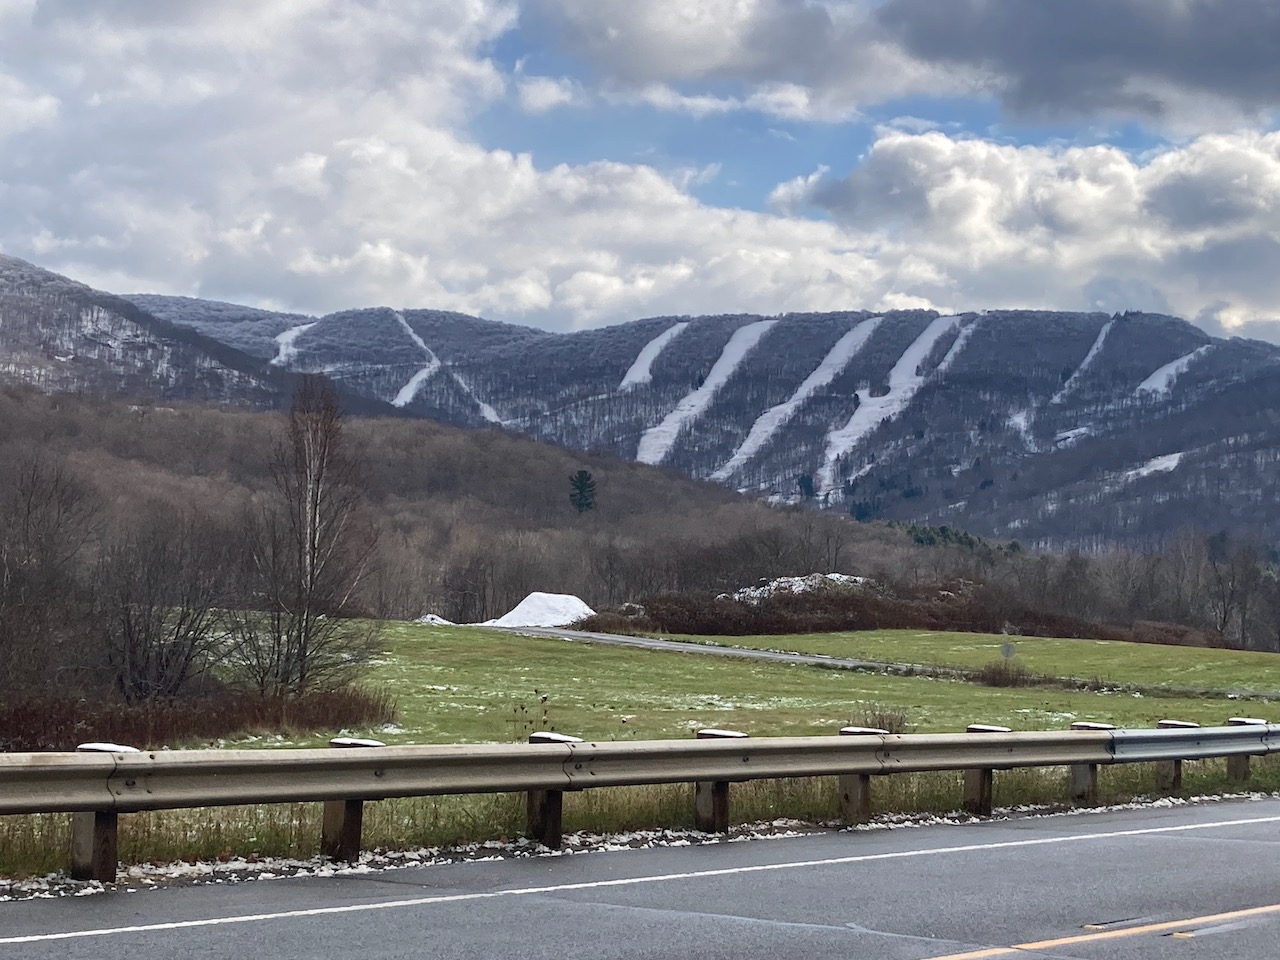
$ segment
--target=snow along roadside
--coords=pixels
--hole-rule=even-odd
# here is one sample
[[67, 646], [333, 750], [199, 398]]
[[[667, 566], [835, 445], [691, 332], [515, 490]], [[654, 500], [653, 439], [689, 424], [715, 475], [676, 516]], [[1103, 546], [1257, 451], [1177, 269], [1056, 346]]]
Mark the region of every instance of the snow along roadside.
[[721, 481], [726, 480], [747, 463], [795, 415], [806, 400], [837, 377], [862, 348], [884, 318], [874, 317], [861, 322], [839, 339], [814, 371], [806, 378], [789, 399], [766, 410], [753, 424], [746, 438], [729, 459], [711, 475], [711, 479]]
[[682, 398], [675, 408], [658, 425], [647, 430], [640, 438], [636, 458], [639, 462], [653, 465], [661, 462], [673, 447], [683, 427], [697, 419], [708, 407], [721, 387], [726, 383], [743, 360], [775, 324], [777, 320], [762, 320], [745, 325], [734, 332], [702, 385]]

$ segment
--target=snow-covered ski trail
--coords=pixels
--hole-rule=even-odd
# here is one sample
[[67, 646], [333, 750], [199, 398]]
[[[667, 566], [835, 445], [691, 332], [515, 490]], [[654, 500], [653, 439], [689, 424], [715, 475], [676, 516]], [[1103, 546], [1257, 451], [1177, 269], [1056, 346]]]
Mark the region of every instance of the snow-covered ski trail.
[[395, 317], [405, 332], [423, 352], [428, 363], [412, 377], [398, 393], [392, 404], [398, 407], [406, 406], [415, 396], [423, 383], [443, 367], [449, 375], [458, 385], [477, 405], [483, 418], [489, 423], [502, 423], [501, 418], [493, 407], [479, 398], [469, 384], [453, 370], [445, 366], [417, 333], [408, 323], [401, 312], [393, 311]]
[[650, 383], [652, 379], [651, 366], [669, 343], [688, 327], [689, 321], [679, 321], [645, 344], [617, 387], [620, 392], [631, 387]]
[[702, 385], [685, 396], [659, 424], [646, 431], [640, 439], [636, 460], [649, 464], [658, 464], [666, 457], [683, 427], [694, 420], [705, 411], [718, 391], [728, 380], [745, 357], [778, 321], [763, 320], [745, 325], [734, 332]]
[[412, 401], [423, 383], [440, 369], [442, 365], [439, 359], [410, 325], [399, 311], [393, 311], [395, 318], [409, 337], [422, 351], [427, 360], [427, 364], [415, 374], [400, 390], [395, 398], [391, 401], [393, 406], [403, 407]]
[[806, 378], [789, 399], [766, 410], [753, 424], [746, 438], [727, 461], [710, 476], [712, 480], [725, 481], [749, 461], [796, 413], [808, 398], [835, 379], [862, 348], [884, 318], [874, 317], [861, 322], [841, 337], [811, 374]]
[[858, 391], [859, 405], [845, 426], [828, 432], [824, 463], [819, 472], [819, 487], [822, 492], [829, 492], [836, 487], [837, 461], [880, 424], [882, 420], [894, 417], [902, 412], [925, 381], [925, 377], [917, 373], [917, 367], [923, 362], [939, 339], [958, 324], [959, 318], [953, 315], [934, 319], [929, 325], [903, 353], [890, 372], [888, 394], [873, 398], [868, 391]]
[[1177, 379], [1189, 368], [1192, 363], [1211, 349], [1214, 344], [1205, 344], [1188, 354], [1160, 367], [1140, 384], [1134, 391], [1134, 396], [1150, 395], [1153, 399], [1161, 399], [1168, 395]]
[[312, 321], [307, 323], [298, 325], [283, 331], [274, 338], [278, 346], [277, 355], [269, 362], [271, 366], [283, 367], [293, 360], [297, 353], [296, 341], [299, 336], [315, 325], [316, 321]]
[[1058, 405], [1073, 391], [1079, 380], [1089, 368], [1101, 350], [1115, 322], [1114, 316], [1106, 322], [1099, 332], [1093, 344], [1080, 364], [1060, 390], [1051, 397], [1049, 404]]

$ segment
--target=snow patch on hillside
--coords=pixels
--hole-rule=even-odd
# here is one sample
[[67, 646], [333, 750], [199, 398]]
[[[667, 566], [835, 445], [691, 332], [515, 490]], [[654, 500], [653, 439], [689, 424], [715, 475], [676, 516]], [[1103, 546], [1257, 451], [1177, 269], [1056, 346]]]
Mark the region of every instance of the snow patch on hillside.
[[1170, 454], [1164, 455], [1151, 459], [1142, 465], [1123, 474], [1121, 479], [1126, 482], [1159, 473], [1169, 472], [1177, 468], [1186, 454], [1182, 452], [1177, 452]]
[[958, 324], [958, 317], [936, 317], [904, 352], [889, 374], [889, 392], [883, 396], [873, 397], [868, 390], [858, 391], [859, 406], [844, 427], [828, 432], [825, 460], [819, 475], [819, 486], [824, 493], [836, 488], [837, 460], [851, 451], [855, 445], [877, 427], [883, 421], [897, 416], [903, 412], [925, 381], [925, 377], [917, 373], [917, 368], [926, 358], [938, 340]]
[[725, 480], [749, 461], [798, 411], [811, 396], [834, 380], [865, 344], [883, 318], [875, 317], [860, 323], [840, 338], [812, 373], [806, 378], [789, 399], [766, 410], [753, 424], [746, 438], [729, 459], [710, 476], [714, 480]]
[[480, 626], [517, 627], [564, 627], [590, 616], [596, 612], [579, 598], [572, 595], [532, 592], [512, 610], [501, 617], [486, 621]]
[[956, 339], [936, 369], [935, 374], [943, 374], [952, 366], [963, 350], [981, 322], [981, 317], [967, 326], [961, 329]]
[[700, 416], [710, 404], [719, 390], [729, 379], [742, 361], [776, 323], [776, 320], [764, 320], [748, 324], [735, 331], [701, 386], [686, 395], [658, 425], [647, 430], [640, 439], [636, 459], [641, 463], [658, 464], [665, 458], [676, 441], [682, 428]]
[[391, 402], [393, 406], [403, 407], [412, 401], [424, 382], [440, 370], [442, 365], [440, 360], [408, 323], [401, 312], [393, 311], [395, 318], [408, 336], [420, 348], [427, 360], [426, 365], [416, 373], [400, 390]]
[[1156, 399], [1167, 397], [1178, 377], [1185, 373], [1193, 362], [1204, 355], [1212, 348], [1213, 344], [1205, 344], [1190, 353], [1162, 366], [1143, 381], [1134, 391], [1135, 397], [1146, 394]]
[[651, 367], [653, 363], [671, 341], [688, 327], [689, 321], [680, 321], [651, 340], [643, 347], [633, 363], [624, 376], [618, 386], [619, 391], [650, 383], [652, 379]]
[[270, 361], [270, 365], [280, 367], [288, 366], [297, 356], [298, 350], [296, 344], [297, 338], [315, 325], [316, 321], [306, 323], [294, 326], [277, 335], [274, 339], [278, 346], [277, 355]]
[[1007, 425], [1018, 433], [1029, 452], [1037, 452], [1038, 448], [1032, 429], [1032, 419], [1033, 415], [1031, 409], [1024, 409], [1011, 414], [1006, 421]]
[[1051, 397], [1050, 404], [1056, 405], [1062, 403], [1065, 399], [1074, 389], [1081, 378], [1087, 371], [1101, 351], [1110, 332], [1116, 322], [1114, 317], [1104, 324], [1091, 347], [1080, 364], [1060, 390]]

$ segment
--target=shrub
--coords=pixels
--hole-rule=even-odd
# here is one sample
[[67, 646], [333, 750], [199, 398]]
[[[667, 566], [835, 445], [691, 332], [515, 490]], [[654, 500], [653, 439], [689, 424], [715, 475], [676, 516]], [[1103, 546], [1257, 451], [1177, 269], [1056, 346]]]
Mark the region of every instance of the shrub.
[[979, 683], [993, 687], [1020, 687], [1033, 685], [1037, 678], [1017, 659], [1002, 659], [989, 662], [975, 672], [974, 679]]

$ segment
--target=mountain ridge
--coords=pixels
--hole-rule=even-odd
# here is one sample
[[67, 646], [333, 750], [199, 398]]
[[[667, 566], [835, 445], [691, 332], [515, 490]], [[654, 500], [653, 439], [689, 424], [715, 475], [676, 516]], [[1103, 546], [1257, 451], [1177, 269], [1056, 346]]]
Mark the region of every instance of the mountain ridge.
[[366, 412], [425, 416], [465, 426], [495, 425], [560, 445], [654, 463], [775, 500], [821, 502], [864, 519], [910, 520], [958, 526], [986, 535], [1089, 548], [1166, 537], [1185, 523], [1247, 531], [1275, 542], [1280, 530], [1275, 472], [1280, 444], [1280, 348], [1260, 341], [1216, 338], [1179, 318], [1161, 315], [1002, 310], [947, 315], [924, 310], [652, 317], [594, 330], [555, 333], [444, 311], [374, 306], [314, 317], [181, 297], [101, 294], [20, 261], [0, 257], [0, 346], [29, 358], [27, 365], [0, 364], [0, 375], [60, 390], [67, 378], [34, 376], [33, 369], [56, 369], [74, 340], [88, 353], [105, 315], [136, 328], [132, 368], [122, 357], [130, 350], [100, 351], [102, 385], [219, 402], [278, 403], [293, 375], [324, 372]]

